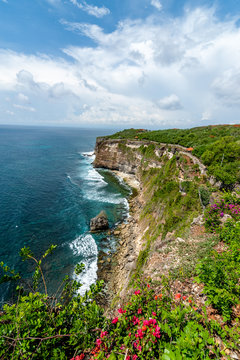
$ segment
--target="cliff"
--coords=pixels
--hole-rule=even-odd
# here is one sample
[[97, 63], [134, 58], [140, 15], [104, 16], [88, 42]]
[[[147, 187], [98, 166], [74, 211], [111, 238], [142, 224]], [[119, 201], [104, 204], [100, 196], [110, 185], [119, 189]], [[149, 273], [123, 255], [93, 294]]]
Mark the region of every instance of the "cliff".
[[[104, 168], [112, 170], [116, 170], [128, 174], [133, 174], [137, 176], [143, 160], [147, 157], [148, 163], [147, 168], [154, 168], [162, 166], [162, 157], [167, 155], [170, 159], [174, 155], [178, 156], [183, 155], [188, 158], [190, 162], [199, 166], [200, 173], [206, 175], [206, 167], [200, 162], [198, 158], [194, 156], [185, 148], [179, 145], [163, 144], [151, 141], [121, 140], [114, 139], [98, 138], [96, 142], [95, 151], [96, 158], [93, 165], [97, 168]], [[151, 148], [150, 152], [145, 156], [146, 151], [143, 151]]]
[[135, 180], [137, 195], [130, 200], [130, 207], [131, 215], [127, 224], [120, 225], [116, 232], [119, 237], [119, 248], [112, 260], [112, 267], [101, 276], [108, 280], [108, 285], [116, 300], [126, 295], [129, 284], [141, 273], [159, 282], [163, 276], [173, 271], [179, 271], [180, 267], [194, 262], [192, 250], [195, 242], [202, 242], [206, 240], [201, 216], [204, 202], [201, 189], [207, 191], [206, 183], [208, 182], [205, 166], [183, 146], [161, 144], [150, 141], [129, 140], [98, 138], [96, 143], [95, 152], [96, 157], [94, 163], [95, 168], [105, 168], [115, 171], [128, 182], [129, 178]]

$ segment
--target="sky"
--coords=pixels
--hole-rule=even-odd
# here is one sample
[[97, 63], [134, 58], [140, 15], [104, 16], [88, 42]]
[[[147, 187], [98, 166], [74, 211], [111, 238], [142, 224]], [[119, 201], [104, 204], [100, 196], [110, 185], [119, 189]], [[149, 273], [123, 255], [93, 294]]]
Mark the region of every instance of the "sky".
[[151, 129], [172, 128], [186, 128], [211, 124], [231, 124], [240, 123], [240, 0], [194, 0], [190, 1], [178, 0], [10, 0], [0, 0], [0, 124], [49, 125], [121, 128], [138, 127]]

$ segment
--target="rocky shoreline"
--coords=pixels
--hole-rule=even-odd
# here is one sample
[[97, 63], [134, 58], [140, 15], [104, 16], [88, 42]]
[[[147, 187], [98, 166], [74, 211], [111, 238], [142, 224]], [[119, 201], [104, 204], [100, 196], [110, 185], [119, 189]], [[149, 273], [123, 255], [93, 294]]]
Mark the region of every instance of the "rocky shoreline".
[[[104, 280], [105, 284], [105, 295], [107, 295], [108, 303], [111, 303], [113, 299], [122, 298], [126, 295], [131, 273], [136, 267], [136, 263], [140, 249], [140, 241], [143, 233], [140, 230], [139, 217], [143, 204], [142, 198], [138, 194], [137, 196], [128, 198], [129, 208], [129, 217], [126, 222], [120, 224], [110, 233], [118, 238], [117, 250], [113, 254], [109, 255], [105, 261], [100, 257], [98, 263], [98, 280]], [[130, 175], [122, 172], [112, 171], [129, 186], [134, 188], [140, 191], [140, 184], [134, 175]]]

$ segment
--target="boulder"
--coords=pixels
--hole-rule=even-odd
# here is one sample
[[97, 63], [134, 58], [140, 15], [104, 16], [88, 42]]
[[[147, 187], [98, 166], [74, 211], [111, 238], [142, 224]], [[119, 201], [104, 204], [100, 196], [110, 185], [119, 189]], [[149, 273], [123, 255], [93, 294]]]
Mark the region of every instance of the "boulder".
[[106, 211], [101, 211], [98, 215], [90, 220], [90, 231], [93, 232], [105, 230], [109, 229], [109, 225], [107, 216], [105, 212]]

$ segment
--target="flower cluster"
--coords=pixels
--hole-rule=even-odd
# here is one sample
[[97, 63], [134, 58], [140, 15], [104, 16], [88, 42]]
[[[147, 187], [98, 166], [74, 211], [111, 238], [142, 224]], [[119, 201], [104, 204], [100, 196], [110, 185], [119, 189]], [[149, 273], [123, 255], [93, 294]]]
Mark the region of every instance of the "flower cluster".
[[222, 219], [226, 213], [235, 219], [238, 219], [240, 216], [240, 205], [238, 204], [234, 204], [225, 202], [224, 199], [219, 200], [221, 201], [216, 201], [216, 203], [212, 204], [206, 209], [205, 214], [206, 227], [210, 230], [215, 232], [218, 228], [221, 222], [221, 217]]
[[70, 359], [71, 360], [83, 360], [85, 356], [84, 354], [79, 354], [81, 355], [77, 355], [77, 356]]

